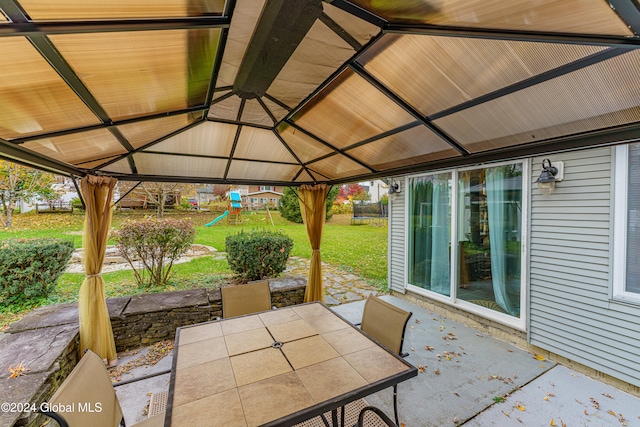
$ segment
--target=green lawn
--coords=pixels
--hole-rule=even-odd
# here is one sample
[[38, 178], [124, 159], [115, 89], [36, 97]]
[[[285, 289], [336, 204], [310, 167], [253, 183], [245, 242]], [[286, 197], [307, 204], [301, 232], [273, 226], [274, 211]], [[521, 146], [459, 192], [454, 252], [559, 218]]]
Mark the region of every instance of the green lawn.
[[[322, 243], [322, 257], [323, 261], [355, 274], [376, 286], [386, 288], [387, 276], [387, 225], [350, 225], [350, 215], [336, 215], [325, 225]], [[294, 242], [291, 255], [310, 259], [311, 249], [304, 225], [292, 223], [280, 217], [277, 211], [271, 213], [274, 225], [266, 217], [264, 212], [251, 213], [247, 212], [243, 214], [244, 225], [227, 225], [224, 219], [210, 228], [203, 225], [214, 219], [218, 214], [194, 211], [169, 213], [168, 216], [190, 217], [197, 230], [196, 243], [212, 246], [221, 251], [225, 250], [225, 239], [227, 235], [259, 228], [279, 230], [291, 237]], [[209, 258], [202, 258], [174, 266], [169, 285], [162, 288], [142, 289], [137, 286], [130, 270], [103, 274], [106, 284], [105, 290], [108, 297], [203, 287], [214, 287], [231, 276], [226, 260], [216, 261]], [[40, 214], [30, 213], [16, 216], [13, 230], [0, 230], [0, 240], [10, 238], [49, 237], [72, 239], [76, 247], [82, 247], [81, 233], [84, 216], [80, 213], [50, 213]], [[18, 306], [0, 307], [0, 330], [32, 308], [43, 305], [76, 301], [79, 288], [84, 276], [80, 274], [63, 274], [59, 280], [55, 291], [47, 298]], [[117, 212], [113, 219], [113, 228], [117, 229], [124, 220], [144, 217], [145, 212]]]

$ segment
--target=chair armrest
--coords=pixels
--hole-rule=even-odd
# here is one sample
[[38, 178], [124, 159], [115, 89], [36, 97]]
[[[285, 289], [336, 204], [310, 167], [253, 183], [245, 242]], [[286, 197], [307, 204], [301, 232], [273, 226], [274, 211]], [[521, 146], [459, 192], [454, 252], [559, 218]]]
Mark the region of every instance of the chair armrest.
[[42, 414], [56, 421], [60, 427], [69, 427], [69, 426], [65, 419], [60, 415], [55, 412], [45, 411], [38, 411]]

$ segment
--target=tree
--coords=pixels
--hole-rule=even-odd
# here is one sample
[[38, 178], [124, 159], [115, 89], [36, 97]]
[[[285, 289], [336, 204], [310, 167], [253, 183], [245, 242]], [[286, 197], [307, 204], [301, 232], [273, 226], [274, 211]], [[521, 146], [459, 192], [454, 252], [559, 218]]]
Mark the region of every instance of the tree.
[[[302, 215], [301, 215], [298, 198], [297, 187], [295, 189], [291, 187], [284, 187], [283, 195], [280, 199], [279, 210], [282, 216], [290, 221], [298, 223], [303, 223]], [[331, 208], [338, 195], [339, 187], [333, 186], [327, 195], [326, 206], [326, 219], [328, 220], [332, 217]]]
[[341, 186], [339, 191], [338, 198], [340, 200], [368, 200], [370, 196], [360, 184], [356, 183], [354, 184], [346, 184]]
[[[156, 217], [163, 218], [165, 209], [168, 202], [171, 202], [170, 197], [174, 198], [173, 204], [180, 203], [180, 199], [179, 195], [194, 190], [195, 186], [192, 184], [159, 182], [144, 182], [127, 196], [128, 199], [142, 202], [142, 206], [152, 205], [156, 208]], [[119, 187], [122, 195], [131, 187], [124, 184]]]
[[8, 161], [0, 160], [0, 201], [2, 205], [2, 215], [0, 215], [0, 221], [5, 228], [11, 228], [13, 213], [19, 200], [28, 202], [39, 196], [45, 198], [49, 198], [54, 192], [52, 185], [54, 178], [53, 174], [40, 171]]

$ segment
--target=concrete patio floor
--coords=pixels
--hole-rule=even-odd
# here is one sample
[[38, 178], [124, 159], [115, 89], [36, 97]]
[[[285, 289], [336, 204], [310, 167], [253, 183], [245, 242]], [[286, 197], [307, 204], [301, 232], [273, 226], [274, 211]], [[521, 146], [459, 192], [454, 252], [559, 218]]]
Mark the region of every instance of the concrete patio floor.
[[[407, 427], [451, 426], [590, 426], [640, 426], [640, 398], [636, 397], [550, 361], [536, 359], [534, 355], [514, 346], [442, 317], [396, 297], [384, 296], [385, 300], [413, 313], [406, 329], [404, 351], [409, 352], [408, 361], [424, 370], [416, 377], [399, 385], [398, 392], [400, 422]], [[127, 426], [145, 418], [145, 408], [149, 401], [149, 394], [168, 389], [169, 373], [151, 379], [122, 386], [116, 389], [124, 411]], [[336, 312], [352, 322], [360, 322], [364, 300], [332, 307]], [[170, 368], [172, 353], [153, 366], [139, 367], [122, 376], [123, 380], [133, 376], [140, 376]], [[367, 397], [368, 402], [392, 415], [392, 390], [388, 389]], [[140, 354], [121, 358], [121, 364], [145, 353], [143, 349]]]

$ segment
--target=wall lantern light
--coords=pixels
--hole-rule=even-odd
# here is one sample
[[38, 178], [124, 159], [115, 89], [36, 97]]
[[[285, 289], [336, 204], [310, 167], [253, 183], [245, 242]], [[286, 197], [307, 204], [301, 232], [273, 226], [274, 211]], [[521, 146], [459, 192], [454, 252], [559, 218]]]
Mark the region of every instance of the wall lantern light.
[[564, 173], [564, 162], [556, 162], [552, 163], [549, 159], [544, 159], [542, 162], [542, 172], [536, 181], [539, 191], [544, 195], [550, 195], [554, 191], [556, 182], [562, 181]]
[[391, 182], [389, 185], [388, 195], [400, 193], [401, 189], [400, 183], [398, 182]]

